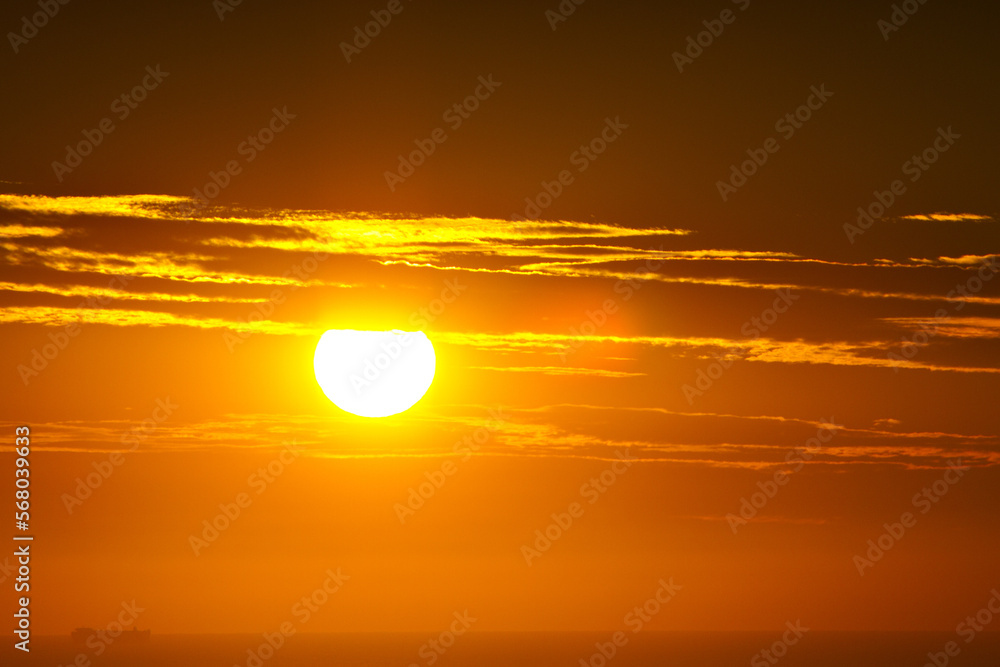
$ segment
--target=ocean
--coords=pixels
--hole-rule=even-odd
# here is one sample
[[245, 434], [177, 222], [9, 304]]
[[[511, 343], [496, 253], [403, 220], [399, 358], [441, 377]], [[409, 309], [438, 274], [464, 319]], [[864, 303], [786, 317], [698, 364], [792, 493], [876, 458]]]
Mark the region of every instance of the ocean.
[[[288, 638], [282, 646], [269, 651], [261, 635], [154, 635], [146, 645], [112, 646], [99, 657], [66, 637], [40, 637], [33, 640], [30, 656], [14, 649], [10, 640], [0, 651], [2, 665], [44, 665], [48, 667], [152, 666], [157, 667], [332, 667], [662, 667], [772, 667], [925, 667], [997, 667], [1000, 663], [1000, 633], [980, 633], [967, 645], [953, 633], [807, 632], [796, 644], [778, 648], [778, 654], [762, 654], [781, 638], [781, 631], [728, 633], [647, 632], [629, 636], [624, 646], [612, 646], [610, 632], [548, 633], [471, 632], [456, 639], [453, 646], [428, 649], [429, 633], [335, 634], [299, 634]], [[948, 656], [942, 652], [950, 640], [958, 643], [957, 655]]]

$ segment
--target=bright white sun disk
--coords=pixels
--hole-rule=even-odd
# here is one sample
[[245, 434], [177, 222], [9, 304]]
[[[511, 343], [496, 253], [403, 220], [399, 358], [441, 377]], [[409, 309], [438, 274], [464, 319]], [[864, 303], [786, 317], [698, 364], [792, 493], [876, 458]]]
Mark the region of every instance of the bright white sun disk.
[[317, 344], [314, 359], [314, 368], [317, 381], [326, 396], [341, 409], [356, 415], [367, 417], [385, 417], [405, 411], [421, 399], [431, 385], [435, 373], [436, 359], [433, 345], [423, 332], [383, 331], [329, 330], [324, 333]]

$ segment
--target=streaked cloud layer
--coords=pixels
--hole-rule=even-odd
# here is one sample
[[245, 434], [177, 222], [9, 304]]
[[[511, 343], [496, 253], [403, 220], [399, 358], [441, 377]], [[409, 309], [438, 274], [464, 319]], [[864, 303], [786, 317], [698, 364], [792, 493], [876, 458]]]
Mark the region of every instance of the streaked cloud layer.
[[[606, 458], [627, 447], [643, 460], [757, 469], [783, 464], [780, 457], [797, 442], [786, 435], [791, 424], [815, 426], [795, 397], [796, 382], [825, 382], [878, 396], [906, 376], [925, 388], [929, 377], [941, 378], [961, 396], [973, 395], [1000, 370], [1000, 297], [992, 280], [998, 269], [996, 248], [971, 248], [965, 256], [946, 256], [927, 246], [924, 256], [845, 258], [836, 252], [768, 248], [740, 249], [715, 239], [705, 244], [681, 222], [650, 229], [599, 223], [398, 216], [293, 210], [197, 209], [185, 198], [169, 196], [55, 197], [0, 195], [1, 327], [21, 327], [14, 359], [19, 368], [46, 342], [45, 331], [73, 325], [167, 331], [207, 354], [260, 354], [234, 348], [232, 336], [305, 351], [329, 327], [424, 328], [450, 365], [442, 371], [479, 385], [515, 416], [481, 455]], [[911, 403], [859, 418], [866, 410], [855, 405], [837, 439], [812, 465], [887, 464], [910, 468], [939, 467], [948, 456], [962, 456], [977, 465], [996, 465], [998, 443], [984, 420], [972, 421], [966, 436], [934, 421]], [[268, 446], [278, 432], [308, 444], [315, 456], [446, 455], [433, 440], [412, 451], [345, 447], [335, 433], [344, 425], [328, 415], [261, 412], [169, 425], [152, 439], [147, 450]], [[126, 422], [54, 422], [50, 449], [115, 450], [115, 434]], [[450, 414], [440, 404], [418, 418], [451, 432], [474, 426], [474, 416]], [[764, 387], [774, 395], [775, 409], [735, 401], [727, 384]], [[907, 217], [915, 223], [993, 224], [986, 215], [930, 214]], [[643, 424], [633, 435], [610, 432], [601, 425], [609, 419]], [[520, 386], [532, 389], [514, 393], [496, 388]], [[677, 424], [699, 422], [703, 432]], [[755, 438], [741, 436], [752, 422]]]

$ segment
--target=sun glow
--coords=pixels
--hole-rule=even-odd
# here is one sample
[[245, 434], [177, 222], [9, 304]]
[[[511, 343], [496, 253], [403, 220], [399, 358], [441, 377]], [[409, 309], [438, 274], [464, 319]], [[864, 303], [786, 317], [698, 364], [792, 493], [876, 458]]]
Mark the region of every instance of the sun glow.
[[329, 330], [324, 333], [317, 344], [314, 359], [314, 368], [317, 381], [326, 396], [336, 405], [346, 412], [365, 417], [384, 417], [400, 413], [410, 408], [422, 398], [430, 386], [435, 373], [436, 357], [433, 346], [423, 332], [383, 331]]

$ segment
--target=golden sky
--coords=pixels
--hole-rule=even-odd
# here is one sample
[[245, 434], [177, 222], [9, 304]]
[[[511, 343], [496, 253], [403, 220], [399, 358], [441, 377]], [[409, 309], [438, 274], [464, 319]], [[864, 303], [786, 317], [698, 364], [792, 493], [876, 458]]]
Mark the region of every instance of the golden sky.
[[[32, 429], [33, 630], [62, 636], [79, 626], [105, 627], [132, 600], [144, 610], [137, 624], [156, 633], [272, 632], [327, 579], [341, 586], [300, 631], [439, 631], [467, 609], [479, 630], [619, 630], [627, 612], [669, 581], [681, 588], [648, 627], [660, 630], [777, 630], [798, 618], [813, 630], [952, 630], [997, 587], [1000, 445], [1000, 237], [997, 181], [996, 6], [926, 2], [896, 30], [885, 29], [893, 3], [696, 0], [681, 2], [403, 2], [367, 45], [357, 35], [386, 2], [63, 2], [45, 25], [0, 55], [0, 78], [9, 94], [0, 114], [0, 317], [4, 429]], [[334, 329], [423, 331], [435, 347], [436, 371], [430, 389], [412, 409], [381, 420], [342, 412], [321, 391], [312, 366], [318, 340]], [[0, 25], [17, 35], [39, 4], [20, 0], [0, 9]], [[2, 451], [0, 485], [6, 495], [16, 459]], [[0, 554], [0, 588], [10, 591], [13, 557]]]
[[[332, 607], [309, 630], [422, 629], [453, 610], [476, 607], [483, 629], [604, 628], [660, 577], [672, 577], [686, 588], [660, 629], [761, 628], [794, 612], [825, 628], [934, 628], [980, 593], [980, 575], [991, 569], [997, 543], [985, 497], [1000, 459], [995, 409], [997, 320], [996, 259], [984, 246], [976, 256], [880, 256], [851, 262], [774, 247], [748, 251], [701, 243], [695, 230], [573, 222], [344, 214], [322, 211], [212, 208], [193, 212], [184, 198], [156, 195], [73, 197], [0, 196], [5, 271], [6, 413], [35, 432], [37, 513], [45, 581], [38, 584], [39, 626], [61, 633], [119, 599], [140, 598], [149, 608], [147, 625], [185, 633], [203, 628], [180, 601], [198, 596], [217, 631], [265, 630], [328, 567], [340, 567], [352, 578]], [[330, 404], [313, 379], [311, 359], [319, 334], [331, 328], [423, 330], [435, 345], [439, 365], [431, 390], [412, 410], [383, 421], [353, 417]], [[893, 550], [861, 575], [854, 558], [957, 460], [970, 472]], [[895, 233], [949, 224], [952, 233], [996, 222], [987, 217], [924, 215], [882, 222]], [[910, 577], [952, 573], [924, 590], [936, 608], [914, 607], [886, 594]], [[550, 548], [540, 552], [535, 536], [575, 501], [586, 511]], [[204, 526], [241, 492], [253, 500], [216, 540], [207, 541]], [[777, 489], [755, 516], [740, 515], [745, 498]], [[422, 502], [410, 493], [433, 479], [446, 481]], [[113, 470], [89, 495], [79, 482]], [[269, 462], [280, 475], [254, 477]]]

